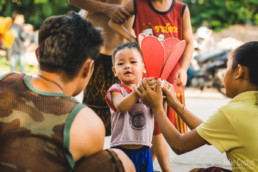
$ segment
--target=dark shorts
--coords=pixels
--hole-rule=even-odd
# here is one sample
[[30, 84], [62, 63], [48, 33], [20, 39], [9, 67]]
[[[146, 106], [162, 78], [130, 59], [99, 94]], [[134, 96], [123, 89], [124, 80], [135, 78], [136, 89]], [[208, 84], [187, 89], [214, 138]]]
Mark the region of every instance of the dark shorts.
[[110, 149], [106, 149], [106, 150], [99, 152], [89, 157], [81, 159], [79, 162], [77, 162], [73, 172], [99, 172], [97, 171], [106, 172], [123, 172], [125, 171], [121, 161], [118, 157], [118, 156], [114, 151]]
[[139, 149], [126, 149], [120, 146], [114, 147], [117, 148], [121, 150], [127, 154], [127, 155], [132, 161], [135, 167], [137, 172], [153, 172], [153, 165], [151, 152], [149, 147], [145, 146]]

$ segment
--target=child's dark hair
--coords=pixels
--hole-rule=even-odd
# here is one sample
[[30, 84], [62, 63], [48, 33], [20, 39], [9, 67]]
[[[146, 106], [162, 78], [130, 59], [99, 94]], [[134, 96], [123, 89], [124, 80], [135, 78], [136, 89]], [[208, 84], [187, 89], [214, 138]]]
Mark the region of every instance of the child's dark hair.
[[129, 42], [127, 43], [125, 43], [120, 45], [113, 50], [112, 59], [112, 63], [114, 67], [115, 56], [117, 53], [118, 52], [123, 49], [128, 48], [135, 48], [140, 54], [142, 56], [141, 50], [140, 49], [138, 45], [139, 44]]
[[247, 67], [249, 71], [249, 76], [250, 82], [258, 86], [258, 76], [257, 78], [258, 70], [258, 41], [252, 41], [254, 42], [249, 42], [244, 44], [236, 49], [233, 53], [232, 55], [233, 59], [233, 64], [232, 66], [234, 70], [237, 66], [239, 64]]
[[79, 71], [83, 63], [89, 58], [95, 60], [100, 51], [100, 47], [103, 43], [103, 40], [101, 36], [100, 30], [94, 28], [92, 24], [88, 21], [84, 19], [75, 12], [69, 12], [68, 14], [59, 16], [54, 16], [46, 19], [40, 28], [39, 33], [39, 59], [40, 69], [47, 71], [54, 72], [64, 72], [70, 79], [74, 78]]

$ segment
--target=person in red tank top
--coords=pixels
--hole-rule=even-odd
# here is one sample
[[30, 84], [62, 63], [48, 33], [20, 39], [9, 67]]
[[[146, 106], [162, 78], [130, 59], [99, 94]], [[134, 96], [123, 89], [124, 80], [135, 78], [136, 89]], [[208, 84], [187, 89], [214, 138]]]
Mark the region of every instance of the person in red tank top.
[[[146, 35], [152, 35], [157, 37], [161, 41], [162, 41], [170, 37], [178, 38], [180, 40], [186, 40], [186, 47], [184, 52], [180, 59], [175, 66], [173, 70], [167, 80], [169, 82], [173, 84], [179, 100], [184, 104], [184, 86], [187, 80], [187, 75], [186, 73], [192, 56], [193, 48], [193, 39], [192, 28], [190, 18], [190, 13], [187, 5], [181, 2], [174, 0], [132, 0], [125, 5], [125, 9], [131, 14], [127, 17], [135, 16], [133, 27], [135, 34], [136, 35], [132, 35], [123, 25], [123, 21], [118, 23], [111, 19], [109, 22], [109, 26], [114, 30], [131, 42], [137, 42], [137, 38], [140, 33], [144, 33]], [[169, 155], [168, 146], [155, 120], [155, 124], [153, 140], [153, 161], [156, 153], [162, 171], [171, 171], [169, 163]], [[167, 112], [168, 117], [177, 129], [182, 133], [187, 133], [187, 126], [183, 121], [175, 112], [170, 106]]]

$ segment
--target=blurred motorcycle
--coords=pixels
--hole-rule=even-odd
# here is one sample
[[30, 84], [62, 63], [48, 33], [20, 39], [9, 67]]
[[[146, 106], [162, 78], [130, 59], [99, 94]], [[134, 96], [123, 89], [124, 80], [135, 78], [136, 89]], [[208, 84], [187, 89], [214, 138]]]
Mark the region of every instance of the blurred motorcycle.
[[202, 90], [205, 88], [216, 88], [221, 94], [225, 95], [223, 80], [226, 68], [227, 62], [227, 58], [231, 51], [221, 50], [222, 51], [209, 52], [201, 54], [196, 55], [192, 61], [188, 69], [188, 81], [187, 86], [198, 88]]
[[201, 27], [196, 30], [195, 47], [195, 51], [189, 67], [187, 72], [188, 76], [187, 86], [190, 87], [200, 88], [202, 90], [205, 88], [216, 88], [221, 94], [225, 95], [225, 91], [223, 81], [227, 63], [227, 58], [231, 50], [218, 50], [216, 47], [215, 42], [212, 36], [212, 31], [206, 27]]

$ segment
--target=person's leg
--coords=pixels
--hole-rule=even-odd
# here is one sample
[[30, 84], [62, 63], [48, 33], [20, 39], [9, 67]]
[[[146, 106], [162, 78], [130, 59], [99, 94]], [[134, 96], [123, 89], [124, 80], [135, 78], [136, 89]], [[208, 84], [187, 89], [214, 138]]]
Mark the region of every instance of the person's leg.
[[[152, 147], [150, 149], [151, 154], [152, 158], [153, 163], [154, 162], [156, 158], [156, 156], [153, 145], [152, 145]], [[153, 144], [153, 140], [152, 139], [152, 144]]]
[[152, 143], [152, 147], [154, 151], [160, 166], [163, 172], [170, 172], [172, 171], [170, 165], [169, 152], [169, 148], [168, 144], [163, 136], [163, 134], [161, 133], [157, 135], [153, 135]]
[[9, 47], [7, 48], [6, 49], [6, 57], [7, 61], [10, 61], [11, 57], [11, 48]]
[[19, 60], [20, 69], [22, 73], [25, 73], [25, 59], [26, 61], [25, 54], [24, 53], [20, 53]]
[[17, 63], [18, 55], [17, 53], [13, 53], [10, 61], [11, 72], [15, 72]]

